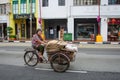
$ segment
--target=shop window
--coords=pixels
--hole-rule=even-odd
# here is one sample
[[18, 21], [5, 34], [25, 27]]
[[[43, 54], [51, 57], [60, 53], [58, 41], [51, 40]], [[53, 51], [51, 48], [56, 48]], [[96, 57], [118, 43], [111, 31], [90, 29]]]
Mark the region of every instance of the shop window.
[[94, 33], [95, 28], [94, 30], [95, 26], [94, 24], [78, 24], [77, 27], [77, 40], [93, 40], [94, 39], [94, 35], [95, 31]]
[[120, 19], [115, 18], [111, 18], [110, 20], [109, 18], [108, 27], [108, 40], [113, 41], [114, 40], [115, 41], [120, 40], [120, 34], [119, 36], [120, 30]]

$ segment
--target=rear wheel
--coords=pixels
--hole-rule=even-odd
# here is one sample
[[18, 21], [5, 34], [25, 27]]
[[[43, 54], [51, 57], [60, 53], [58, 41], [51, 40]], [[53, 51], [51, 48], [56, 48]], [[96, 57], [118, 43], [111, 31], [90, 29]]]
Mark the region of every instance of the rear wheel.
[[36, 55], [33, 51], [28, 51], [30, 52], [26, 52], [24, 55], [24, 59], [25, 63], [29, 66], [36, 66], [38, 62], [38, 58], [37, 53]]
[[54, 55], [51, 59], [50, 61], [51, 65], [51, 67], [55, 70], [53, 71], [60, 72], [65, 72], [69, 67], [70, 63], [67, 57], [68, 56], [65, 56], [61, 54], [56, 54], [58, 55]]

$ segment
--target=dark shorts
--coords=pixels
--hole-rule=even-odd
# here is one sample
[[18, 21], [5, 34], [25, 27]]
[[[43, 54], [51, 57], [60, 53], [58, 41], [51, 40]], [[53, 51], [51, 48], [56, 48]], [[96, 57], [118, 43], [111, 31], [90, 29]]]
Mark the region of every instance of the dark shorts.
[[44, 50], [44, 46], [43, 45], [39, 45], [39, 46], [35, 48], [40, 52], [42, 52], [43, 55]]

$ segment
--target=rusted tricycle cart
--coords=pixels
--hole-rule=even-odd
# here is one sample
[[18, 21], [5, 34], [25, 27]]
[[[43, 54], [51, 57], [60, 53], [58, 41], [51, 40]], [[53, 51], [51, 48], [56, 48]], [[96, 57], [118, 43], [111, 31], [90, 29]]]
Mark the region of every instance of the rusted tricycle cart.
[[[61, 45], [61, 43], [56, 45], [53, 44], [53, 45], [51, 45], [52, 46], [52, 50], [51, 47], [48, 45], [47, 48], [45, 48], [47, 54], [47, 59], [46, 58], [44, 58], [44, 64], [46, 62], [47, 63], [47, 62], [50, 62], [51, 67], [53, 68], [54, 71], [56, 71], [56, 72], [65, 72], [69, 67], [70, 65], [70, 62], [75, 60], [75, 54], [76, 54], [76, 51], [72, 51], [65, 48], [66, 43], [65, 45], [62, 44], [62, 47], [60, 48], [59, 45]], [[40, 63], [40, 59], [37, 53], [39, 52], [36, 49], [33, 49], [33, 48], [27, 48], [27, 49], [25, 49], [24, 60], [25, 62], [28, 66], [36, 66], [37, 64]], [[55, 49], [56, 47], [57, 49]], [[54, 47], [53, 46], [54, 45]], [[60, 42], [60, 41], [59, 41]]]

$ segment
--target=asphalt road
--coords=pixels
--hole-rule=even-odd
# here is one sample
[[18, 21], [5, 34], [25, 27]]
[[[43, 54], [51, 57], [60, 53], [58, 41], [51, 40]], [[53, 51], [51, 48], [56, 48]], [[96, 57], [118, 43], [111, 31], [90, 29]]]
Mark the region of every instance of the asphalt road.
[[79, 48], [79, 50], [76, 56], [76, 61], [71, 63], [69, 70], [66, 71], [68, 72], [63, 73], [59, 73], [55, 72], [51, 69], [50, 64], [39, 64], [35, 67], [29, 67], [25, 65], [24, 64], [23, 56], [24, 54], [24, 49], [28, 47], [29, 46], [1, 46], [0, 49], [0, 80], [119, 80], [120, 78], [120, 62], [119, 64], [120, 58], [120, 49], [118, 48]]
[[[73, 70], [77, 71], [75, 70], [84, 71], [97, 71], [114, 72], [120, 72], [120, 68], [119, 70], [120, 65], [119, 60], [120, 62], [120, 49], [118, 48], [79, 48], [78, 53], [76, 55], [76, 59], [73, 63], [72, 61], [69, 69], [69, 70]], [[21, 66], [25, 66], [24, 63], [23, 56], [25, 52], [24, 53], [24, 49], [28, 47], [29, 46], [11, 46], [7, 45], [9, 46], [1, 46], [0, 49], [0, 64], [14, 65]], [[39, 64], [35, 67], [40, 68], [50, 69], [51, 68], [50, 64]]]
[[33, 68], [29, 67], [12, 66], [8, 65], [1, 65], [0, 63], [0, 80], [119, 80], [120, 78], [120, 73], [102, 72], [94, 72], [80, 73], [72, 72], [58, 73], [53, 71], [43, 70], [37, 70]]

